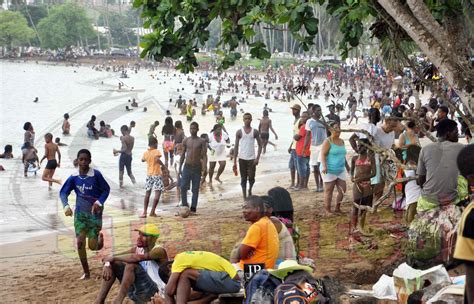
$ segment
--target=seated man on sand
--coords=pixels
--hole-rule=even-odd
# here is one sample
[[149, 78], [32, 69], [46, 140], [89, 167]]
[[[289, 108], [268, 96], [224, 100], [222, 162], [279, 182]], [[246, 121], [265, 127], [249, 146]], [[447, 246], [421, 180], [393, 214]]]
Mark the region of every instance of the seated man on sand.
[[231, 256], [231, 263], [239, 263], [240, 269], [244, 270], [244, 264], [264, 264], [264, 268], [275, 268], [275, 264], [279, 254], [279, 236], [274, 224], [265, 213], [264, 202], [260, 196], [251, 195], [244, 201], [243, 214], [245, 220], [251, 222], [252, 224], [249, 228], [244, 238], [239, 246], [235, 255]]
[[159, 273], [159, 266], [168, 261], [166, 250], [156, 243], [159, 233], [158, 228], [153, 224], [146, 224], [138, 229], [138, 236], [136, 246], [125, 252], [114, 255], [113, 254], [103, 259], [104, 263], [101, 288], [97, 297], [95, 303], [104, 303], [109, 291], [117, 278], [120, 282], [120, 287], [117, 296], [114, 298], [113, 303], [122, 303], [124, 299], [127, 295], [134, 302], [142, 303], [150, 301], [153, 295], [164, 288], [164, 283], [161, 279]]
[[168, 276], [165, 292], [166, 304], [184, 304], [193, 301], [193, 303], [209, 303], [216, 298], [219, 294], [239, 292], [241, 286], [240, 282], [240, 278], [237, 271], [229, 261], [213, 253], [204, 251], [188, 251], [177, 254], [173, 262], [168, 262], [169, 266], [164, 268], [163, 279]]

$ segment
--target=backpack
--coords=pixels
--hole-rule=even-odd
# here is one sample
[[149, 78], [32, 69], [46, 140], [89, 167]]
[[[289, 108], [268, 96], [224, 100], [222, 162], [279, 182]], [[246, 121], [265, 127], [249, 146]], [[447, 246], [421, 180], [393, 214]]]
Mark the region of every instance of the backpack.
[[292, 283], [283, 283], [278, 286], [275, 291], [274, 300], [274, 304], [309, 304], [306, 293], [302, 290], [296, 285]]
[[[275, 304], [292, 303], [295, 301], [300, 301], [294, 303], [307, 303], [316, 304], [331, 303], [331, 298], [322, 279], [317, 279], [307, 272], [302, 270], [298, 270], [288, 275], [285, 279], [284, 283], [279, 286], [275, 292]], [[297, 284], [305, 280], [305, 288], [301, 289]], [[299, 300], [299, 296], [303, 296], [306, 302], [302, 302]], [[288, 290], [279, 295], [280, 290]], [[300, 290], [296, 292], [295, 288]], [[282, 286], [284, 285], [292, 285], [290, 286]]]
[[263, 269], [253, 275], [246, 285], [245, 288], [245, 293], [246, 297], [244, 303], [247, 304], [273, 304], [274, 298], [274, 294], [275, 290], [282, 282], [280, 279], [270, 274], [267, 270]]

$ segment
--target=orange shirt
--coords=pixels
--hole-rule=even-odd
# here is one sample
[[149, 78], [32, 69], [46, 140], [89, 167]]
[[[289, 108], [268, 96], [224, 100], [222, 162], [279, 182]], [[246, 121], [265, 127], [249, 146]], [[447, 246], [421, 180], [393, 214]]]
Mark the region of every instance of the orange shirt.
[[154, 176], [161, 175], [161, 168], [160, 164], [156, 159], [157, 157], [161, 157], [162, 156], [160, 151], [155, 148], [148, 148], [148, 149], [144, 154], [142, 158], [144, 160], [147, 162], [147, 176]]
[[274, 225], [269, 218], [265, 216], [250, 226], [242, 243], [243, 244], [248, 246], [254, 248], [254, 253], [249, 259], [240, 259], [240, 265], [241, 269], [244, 269], [244, 264], [265, 263], [265, 268], [274, 268], [279, 254], [279, 239], [277, 231]]

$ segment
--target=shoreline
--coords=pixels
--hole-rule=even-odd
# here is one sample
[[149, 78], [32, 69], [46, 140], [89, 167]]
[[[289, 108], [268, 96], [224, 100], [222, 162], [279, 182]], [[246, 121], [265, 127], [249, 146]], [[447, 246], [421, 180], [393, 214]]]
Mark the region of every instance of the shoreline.
[[[103, 229], [105, 238], [105, 247], [97, 253], [88, 250], [92, 279], [86, 282], [78, 281], [81, 271], [75, 247], [75, 237], [71, 219], [64, 216], [57, 195], [58, 187], [48, 193], [40, 177], [23, 179], [20, 162], [14, 161], [4, 174], [0, 190], [5, 190], [5, 215], [17, 217], [4, 224], [9, 230], [27, 235], [35, 229], [21, 223], [23, 213], [28, 213], [27, 220], [40, 220], [44, 226], [58, 230], [0, 246], [1, 271], [0, 284], [11, 286], [6, 295], [0, 294], [6, 303], [26, 302], [31, 303], [57, 302], [90, 303], [98, 291], [102, 266], [101, 258], [112, 251], [122, 251], [136, 243], [135, 229], [145, 223], [156, 223], [162, 233], [158, 242], [168, 250], [170, 257], [187, 250], [207, 250], [228, 258], [232, 248], [249, 226], [243, 219], [241, 210], [240, 179], [231, 173], [229, 161], [223, 177], [224, 184], [205, 185], [200, 194], [198, 215], [185, 218], [174, 216], [176, 208], [176, 196], [174, 192], [163, 195], [158, 206], [159, 217], [143, 219], [137, 218], [143, 206], [143, 178], [146, 174], [146, 166], [137, 164], [142, 152], [146, 150], [148, 126], [155, 120], [163, 121], [168, 98], [175, 98], [177, 88], [191, 93], [195, 84], [186, 82], [187, 75], [160, 76], [160, 80], [151, 78], [145, 68], [127, 81], [130, 86], [146, 87], [146, 92], [125, 95], [113, 91], [101, 92], [103, 88], [113, 87], [116, 81], [112, 72], [96, 72], [87, 67], [91, 63], [84, 63], [85, 67], [72, 74], [73, 69], [42, 67], [42, 63], [63, 64], [45, 60], [36, 66], [33, 59], [21, 62], [33, 66], [17, 76], [17, 81], [37, 76], [35, 81], [42, 83], [38, 75], [57, 69], [57, 75], [51, 72], [43, 86], [49, 88], [48, 82], [55, 83], [62, 91], [67, 90], [70, 95], [45, 93], [39, 88], [41, 100], [39, 104], [32, 104], [28, 96], [22, 99], [13, 96], [12, 101], [24, 100], [24, 106], [36, 109], [27, 116], [17, 115], [19, 122], [9, 123], [21, 130], [22, 119], [36, 117], [37, 142], [42, 143], [41, 134], [45, 131], [59, 134], [62, 110], [71, 113], [72, 135], [61, 139], [70, 146], [62, 148], [63, 160], [55, 177], [65, 178], [74, 170], [72, 163], [78, 148], [88, 148], [92, 152], [93, 162], [106, 178], [112, 189], [105, 209]], [[295, 222], [300, 228], [300, 246], [304, 256], [313, 259], [317, 266], [317, 277], [331, 276], [337, 286], [373, 284], [383, 272], [387, 274], [404, 260], [402, 245], [404, 234], [400, 231], [401, 215], [391, 210], [391, 197], [379, 208], [379, 212], [369, 215], [369, 223], [377, 232], [373, 239], [363, 238], [360, 242], [349, 239], [352, 182], [348, 184], [342, 207], [344, 214], [327, 218], [320, 216], [323, 205], [323, 194], [310, 191], [290, 191], [295, 211]], [[261, 195], [274, 186], [288, 187], [289, 181], [287, 144], [291, 141], [289, 125], [292, 121], [289, 110], [291, 104], [270, 99], [268, 103], [274, 110], [271, 115], [279, 130], [278, 150], [274, 151], [269, 147], [268, 154], [262, 155], [253, 194]], [[136, 138], [134, 152], [134, 172], [139, 184], [131, 187], [125, 176], [126, 189], [117, 189], [117, 158], [111, 157], [111, 149], [120, 145], [118, 138], [91, 140], [84, 134], [85, 123], [92, 114], [111, 124], [114, 129], [133, 120], [138, 122], [133, 134]], [[256, 115], [260, 115], [264, 99], [251, 97], [242, 107]], [[142, 106], [148, 106], [148, 111], [123, 112], [128, 99], [136, 97]], [[203, 132], [213, 126], [214, 116], [195, 116]], [[240, 120], [226, 122], [226, 126], [232, 135], [242, 124]], [[173, 119], [183, 119], [173, 106]], [[46, 123], [39, 129], [39, 118]], [[188, 76], [197, 79], [200, 75], [196, 73]], [[9, 173], [17, 173], [10, 180]], [[183, 121], [186, 131], [189, 123]], [[254, 126], [259, 123], [255, 115]], [[48, 107], [53, 110], [41, 112]], [[310, 188], [315, 184], [311, 178]], [[206, 91], [203, 96], [215, 91]], [[230, 75], [238, 72], [229, 70]], [[166, 79], [167, 84], [160, 85]], [[21, 139], [21, 134], [14, 137]]]

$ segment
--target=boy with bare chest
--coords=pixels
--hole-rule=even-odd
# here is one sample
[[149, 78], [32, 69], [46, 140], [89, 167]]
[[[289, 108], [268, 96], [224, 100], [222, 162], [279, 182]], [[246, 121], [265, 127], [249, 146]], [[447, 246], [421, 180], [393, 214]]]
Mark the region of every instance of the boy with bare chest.
[[269, 144], [276, 148], [276, 145], [270, 141], [269, 140], [269, 135], [270, 130], [272, 131], [275, 136], [275, 139], [278, 140], [278, 136], [274, 130], [272, 125], [272, 121], [269, 117], [269, 113], [267, 109], [263, 111], [263, 116], [260, 120], [259, 128], [258, 129], [262, 143], [262, 147], [263, 153], [264, 155], [266, 152], [266, 148], [268, 143]]
[[[45, 147], [45, 155], [41, 158], [40, 165], [44, 159], [47, 159], [47, 163], [42, 176], [42, 180], [49, 182], [49, 186], [48, 189], [51, 190], [53, 181], [55, 183], [61, 184], [61, 180], [53, 179], [53, 177], [56, 168], [60, 167], [61, 157], [61, 153], [60, 153], [58, 145], [52, 142], [53, 137], [51, 133], [47, 133], [44, 137], [46, 142]], [[56, 154], [58, 154], [58, 162], [56, 159]]]

